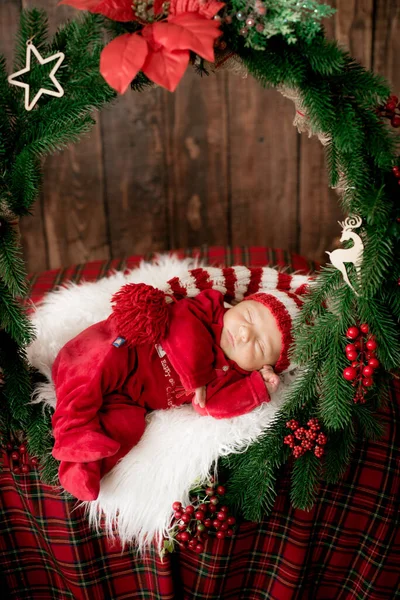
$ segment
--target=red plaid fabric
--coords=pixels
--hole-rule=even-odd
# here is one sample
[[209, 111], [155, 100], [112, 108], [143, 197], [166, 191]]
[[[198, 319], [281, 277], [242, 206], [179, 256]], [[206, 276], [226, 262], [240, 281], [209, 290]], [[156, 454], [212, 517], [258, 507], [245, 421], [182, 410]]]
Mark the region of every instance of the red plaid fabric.
[[[278, 497], [272, 513], [260, 523], [240, 522], [233, 538], [224, 540], [210, 539], [203, 554], [199, 556], [188, 550], [179, 550], [162, 561], [153, 550], [140, 559], [132, 549], [121, 550], [118, 541], [112, 541], [90, 530], [82, 510], [75, 502], [63, 499], [59, 491], [41, 483], [37, 472], [33, 471], [26, 475], [16, 475], [11, 471], [9, 457], [5, 452], [0, 491], [2, 525], [0, 538], [2, 598], [21, 600], [121, 600], [125, 599], [242, 600], [391, 600], [397, 597], [400, 583], [400, 535], [398, 526], [400, 469], [398, 442], [400, 384], [393, 385], [390, 401], [382, 414], [386, 435], [377, 442], [358, 442], [347, 474], [338, 485], [322, 485], [315, 508], [309, 512], [291, 509], [289, 497], [289, 476], [285, 472], [280, 480]], [[214, 265], [244, 264], [248, 266], [279, 265], [306, 272], [316, 266], [297, 256], [266, 248], [204, 248], [192, 252]], [[53, 287], [68, 280], [95, 280], [116, 268], [129, 268], [138, 264], [142, 257], [132, 257], [125, 261], [95, 262], [60, 271], [52, 271], [31, 277], [32, 298], [35, 303]]]

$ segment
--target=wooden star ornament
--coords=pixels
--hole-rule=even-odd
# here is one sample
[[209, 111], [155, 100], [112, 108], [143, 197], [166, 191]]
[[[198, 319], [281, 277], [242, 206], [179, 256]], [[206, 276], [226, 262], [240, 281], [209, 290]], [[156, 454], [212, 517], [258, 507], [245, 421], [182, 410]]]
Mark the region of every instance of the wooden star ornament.
[[[52, 96], [59, 98], [64, 95], [64, 91], [62, 87], [55, 77], [55, 74], [60, 66], [65, 57], [64, 53], [59, 52], [47, 58], [43, 58], [37, 49], [31, 41], [27, 42], [26, 59], [26, 67], [15, 73], [14, 73], [8, 77], [8, 82], [13, 85], [25, 88], [25, 109], [28, 111], [32, 110], [42, 95], [46, 94]], [[52, 69], [49, 76], [56, 89], [57, 90], [51, 90], [41, 87], [32, 100], [30, 102], [30, 87], [28, 83], [24, 83], [15, 79], [31, 71], [31, 62], [32, 52], [40, 64], [43, 65], [55, 61], [54, 67]]]

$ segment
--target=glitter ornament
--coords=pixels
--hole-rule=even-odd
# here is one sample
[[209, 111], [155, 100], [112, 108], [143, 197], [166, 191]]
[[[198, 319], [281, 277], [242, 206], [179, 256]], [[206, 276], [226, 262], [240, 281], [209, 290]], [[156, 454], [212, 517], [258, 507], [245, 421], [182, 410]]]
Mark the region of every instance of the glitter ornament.
[[244, 21], [246, 19], [246, 15], [241, 11], [238, 11], [236, 14], [236, 18], [240, 21]]

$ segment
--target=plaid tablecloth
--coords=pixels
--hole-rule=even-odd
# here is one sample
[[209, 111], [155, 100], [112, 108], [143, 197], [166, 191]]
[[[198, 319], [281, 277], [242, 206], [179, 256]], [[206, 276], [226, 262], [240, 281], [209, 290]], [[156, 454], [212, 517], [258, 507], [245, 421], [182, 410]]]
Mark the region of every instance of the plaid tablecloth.
[[[378, 442], [358, 444], [348, 471], [339, 485], [322, 486], [315, 508], [310, 513], [290, 508], [288, 475], [283, 474], [274, 511], [260, 523], [241, 522], [231, 540], [210, 539], [203, 554], [199, 556], [188, 550], [180, 550], [161, 561], [154, 550], [139, 558], [134, 549], [122, 551], [117, 541], [113, 542], [89, 529], [83, 511], [73, 502], [62, 499], [57, 490], [41, 483], [37, 471], [19, 475], [12, 474], [6, 453], [1, 474], [0, 503], [1, 526], [0, 541], [2, 598], [20, 600], [170, 600], [174, 599], [273, 600], [377, 600], [394, 599], [400, 591], [400, 537], [398, 523], [400, 490], [399, 439], [399, 408], [400, 386], [395, 384], [387, 407], [381, 414], [386, 427], [385, 437]], [[207, 260], [209, 264], [283, 265], [291, 270], [308, 271], [316, 266], [298, 256], [267, 248], [204, 248], [190, 252]], [[137, 265], [142, 257], [135, 256], [124, 261], [94, 262], [62, 270], [43, 273], [31, 277], [32, 289], [31, 298], [36, 302], [48, 291], [66, 281], [96, 280], [114, 269], [129, 268]]]

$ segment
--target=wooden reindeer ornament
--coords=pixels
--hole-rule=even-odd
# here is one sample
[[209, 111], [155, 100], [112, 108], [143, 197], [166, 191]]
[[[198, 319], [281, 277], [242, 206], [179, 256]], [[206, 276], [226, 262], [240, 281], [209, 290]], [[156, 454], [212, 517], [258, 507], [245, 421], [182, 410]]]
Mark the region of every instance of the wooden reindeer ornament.
[[352, 230], [357, 228], [361, 225], [362, 221], [361, 217], [357, 216], [358, 217], [347, 217], [343, 223], [339, 222], [342, 227], [342, 233], [340, 241], [353, 240], [354, 244], [351, 248], [345, 249], [340, 248], [333, 251], [332, 252], [326, 251], [330, 258], [331, 264], [341, 272], [345, 281], [354, 292], [357, 295], [359, 295], [351, 284], [349, 280], [346, 268], [345, 263], [353, 263], [356, 269], [357, 277], [360, 281], [360, 272], [364, 246], [362, 241], [359, 235], [355, 234]]

